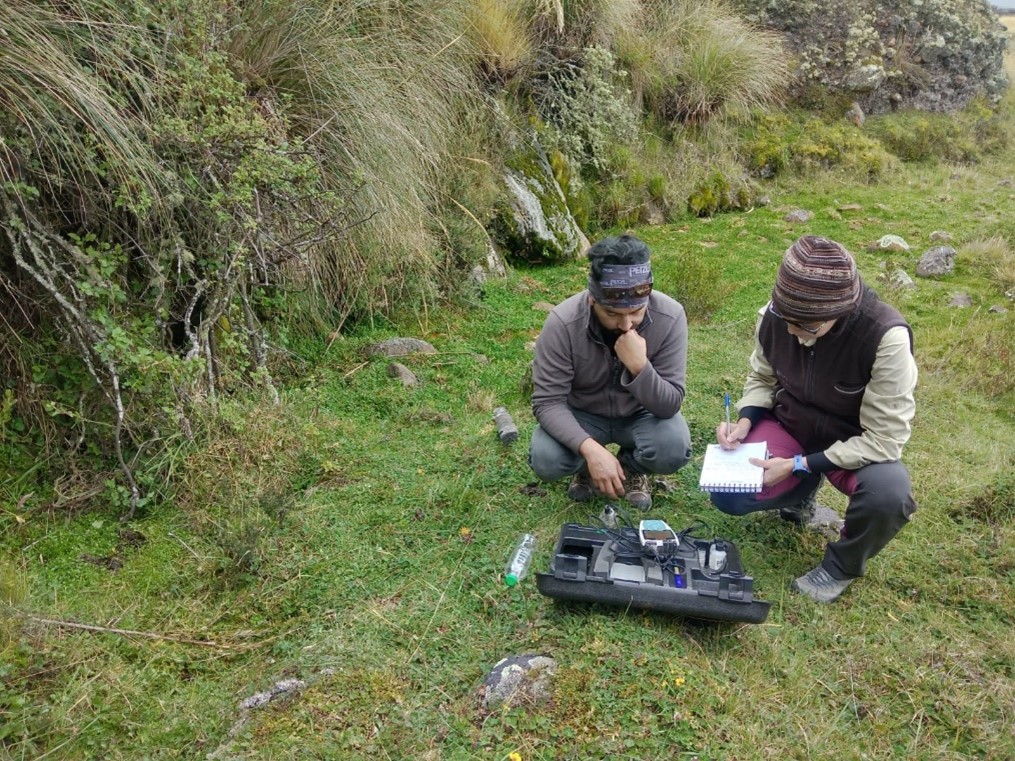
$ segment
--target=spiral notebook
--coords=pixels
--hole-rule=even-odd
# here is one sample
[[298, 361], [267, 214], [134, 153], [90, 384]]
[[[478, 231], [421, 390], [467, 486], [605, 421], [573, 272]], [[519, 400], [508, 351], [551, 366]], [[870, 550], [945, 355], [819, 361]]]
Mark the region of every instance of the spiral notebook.
[[742, 443], [735, 450], [724, 450], [717, 444], [709, 444], [706, 450], [699, 484], [701, 491], [712, 492], [760, 492], [763, 487], [764, 469], [749, 462], [749, 458], [767, 459], [767, 442]]

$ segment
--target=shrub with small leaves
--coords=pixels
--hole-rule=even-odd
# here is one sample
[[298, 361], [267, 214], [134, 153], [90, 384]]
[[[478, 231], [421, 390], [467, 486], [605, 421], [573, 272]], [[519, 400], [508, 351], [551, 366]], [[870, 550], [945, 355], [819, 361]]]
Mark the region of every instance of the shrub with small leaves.
[[550, 128], [547, 142], [561, 152], [574, 166], [584, 168], [592, 177], [608, 174], [610, 166], [609, 150], [612, 145], [630, 142], [637, 134], [637, 115], [631, 104], [626, 82], [627, 73], [617, 68], [612, 52], [604, 48], [592, 47], [584, 49], [580, 65], [562, 61], [549, 75], [549, 85], [540, 109]]

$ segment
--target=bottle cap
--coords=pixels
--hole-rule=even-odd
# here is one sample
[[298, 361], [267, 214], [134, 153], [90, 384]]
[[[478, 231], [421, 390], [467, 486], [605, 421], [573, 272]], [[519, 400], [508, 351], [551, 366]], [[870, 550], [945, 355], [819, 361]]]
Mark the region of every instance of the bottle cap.
[[517, 575], [513, 573], [510, 573], [505, 576], [505, 582], [508, 587], [513, 587], [518, 583], [518, 579]]

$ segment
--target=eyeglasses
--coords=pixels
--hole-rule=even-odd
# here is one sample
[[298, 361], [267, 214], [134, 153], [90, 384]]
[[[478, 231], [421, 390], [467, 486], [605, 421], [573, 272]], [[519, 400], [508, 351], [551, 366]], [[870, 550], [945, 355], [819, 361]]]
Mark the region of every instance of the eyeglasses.
[[621, 302], [633, 299], [640, 299], [646, 297], [652, 292], [653, 284], [650, 282], [627, 288], [600, 287], [602, 298], [607, 301], [614, 302]]
[[820, 332], [827, 322], [828, 321], [823, 321], [815, 327], [809, 327], [789, 319], [778, 312], [773, 303], [770, 302], [768, 310], [771, 314], [787, 323], [788, 324], [811, 335], [815, 335]]

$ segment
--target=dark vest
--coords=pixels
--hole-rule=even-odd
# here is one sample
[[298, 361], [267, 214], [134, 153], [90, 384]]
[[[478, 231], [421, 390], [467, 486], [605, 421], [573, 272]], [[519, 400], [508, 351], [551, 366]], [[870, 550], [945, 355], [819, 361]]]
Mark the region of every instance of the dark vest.
[[759, 338], [764, 354], [776, 376], [775, 400], [772, 414], [803, 447], [805, 453], [822, 451], [832, 444], [862, 434], [859, 418], [862, 399], [871, 374], [878, 347], [885, 333], [893, 326], [905, 326], [909, 332], [911, 352], [913, 348], [913, 331], [899, 312], [879, 299], [873, 290], [865, 286], [860, 303], [853, 313], [839, 321], [811, 347], [801, 345], [797, 339], [788, 333], [783, 320], [766, 311], [759, 329]]

